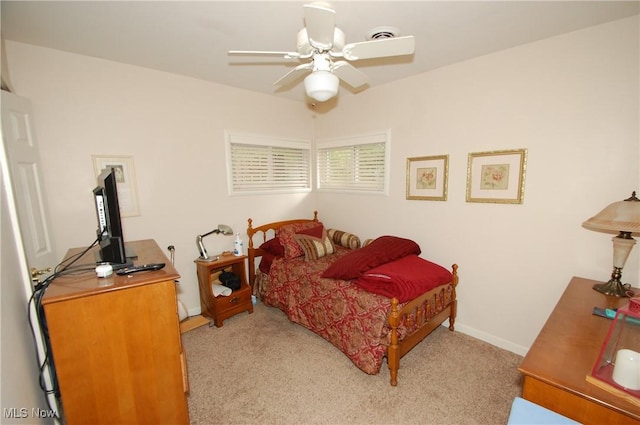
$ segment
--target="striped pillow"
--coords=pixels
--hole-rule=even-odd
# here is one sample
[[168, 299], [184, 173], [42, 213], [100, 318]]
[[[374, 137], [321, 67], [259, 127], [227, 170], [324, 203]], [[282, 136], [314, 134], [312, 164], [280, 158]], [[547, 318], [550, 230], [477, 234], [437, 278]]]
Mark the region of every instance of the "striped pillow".
[[293, 236], [298, 233], [306, 233], [304, 234], [320, 237], [324, 228], [323, 224], [321, 222], [311, 221], [303, 222], [289, 224], [282, 227], [276, 231], [276, 235], [280, 241], [281, 244], [284, 249], [284, 258], [289, 259], [304, 255], [304, 253]]
[[335, 247], [332, 240], [327, 236], [327, 231], [323, 229], [322, 235], [321, 239], [316, 237], [302, 234], [295, 234], [294, 238], [298, 243], [304, 253], [306, 261], [314, 261], [327, 255], [333, 254], [335, 251]]
[[360, 241], [359, 237], [353, 234], [335, 229], [329, 229], [327, 232], [329, 237], [334, 243], [346, 248], [351, 249], [356, 249], [360, 247]]

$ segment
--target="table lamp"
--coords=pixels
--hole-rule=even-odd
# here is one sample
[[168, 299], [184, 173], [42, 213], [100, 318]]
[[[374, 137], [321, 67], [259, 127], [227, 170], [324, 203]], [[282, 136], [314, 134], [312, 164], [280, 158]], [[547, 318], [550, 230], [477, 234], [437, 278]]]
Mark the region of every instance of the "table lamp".
[[624, 200], [612, 203], [600, 212], [583, 223], [583, 227], [591, 230], [607, 232], [619, 232], [617, 236], [612, 238], [614, 251], [613, 256], [613, 271], [610, 280], [605, 283], [594, 284], [593, 289], [607, 295], [622, 297], [629, 297], [634, 295], [630, 289], [630, 285], [621, 283], [622, 270], [631, 251], [636, 242], [631, 233], [640, 234], [640, 201], [636, 196], [635, 190], [631, 197]]
[[220, 224], [217, 228], [211, 231], [201, 235], [198, 235], [196, 240], [197, 244], [200, 254], [198, 261], [206, 261], [208, 262], [215, 261], [220, 257], [209, 257], [203, 242], [203, 238], [212, 234], [217, 233], [215, 234], [232, 235], [234, 231], [228, 225]]

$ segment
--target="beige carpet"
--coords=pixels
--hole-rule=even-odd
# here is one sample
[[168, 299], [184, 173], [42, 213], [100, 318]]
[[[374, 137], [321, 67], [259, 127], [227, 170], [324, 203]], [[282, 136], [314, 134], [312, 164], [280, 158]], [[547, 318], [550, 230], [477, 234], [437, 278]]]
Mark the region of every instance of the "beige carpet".
[[506, 424], [513, 399], [521, 393], [521, 378], [517, 369], [522, 357], [460, 333], [440, 327], [402, 359], [397, 387], [390, 387], [386, 361], [378, 375], [367, 375], [355, 367], [348, 358], [329, 343], [301, 326], [291, 323], [280, 311], [257, 303], [253, 314], [242, 313], [226, 320], [222, 328], [203, 326], [183, 334], [184, 348], [187, 354], [190, 384], [189, 407], [191, 424]]

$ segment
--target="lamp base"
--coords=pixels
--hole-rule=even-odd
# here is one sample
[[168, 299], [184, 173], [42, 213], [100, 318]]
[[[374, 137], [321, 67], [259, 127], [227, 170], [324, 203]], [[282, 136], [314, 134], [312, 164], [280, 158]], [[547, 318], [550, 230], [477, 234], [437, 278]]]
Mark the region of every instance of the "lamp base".
[[595, 284], [593, 287], [593, 289], [606, 295], [614, 296], [619, 297], [634, 297], [634, 292], [630, 289], [630, 285], [626, 284], [622, 284], [620, 280], [621, 274], [621, 269], [616, 267], [613, 272], [611, 278], [608, 282]]
[[219, 260], [220, 257], [218, 256], [211, 256], [207, 258], [201, 256], [199, 257], [198, 257], [197, 261], [204, 262], [213, 262]]

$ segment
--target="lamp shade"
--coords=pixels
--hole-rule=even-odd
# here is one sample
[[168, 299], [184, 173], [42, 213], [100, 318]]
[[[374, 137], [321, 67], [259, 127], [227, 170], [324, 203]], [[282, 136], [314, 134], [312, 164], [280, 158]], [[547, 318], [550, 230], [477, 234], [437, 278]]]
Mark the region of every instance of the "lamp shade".
[[600, 212], [583, 223], [583, 227], [591, 230], [602, 231], [612, 231], [619, 232], [640, 233], [640, 201], [635, 195], [634, 191], [631, 197], [622, 201], [612, 203]]
[[593, 289], [604, 294], [620, 297], [633, 296], [634, 294], [629, 284], [622, 284], [621, 280], [623, 267], [632, 249], [636, 242], [631, 235], [635, 233], [640, 233], [640, 201], [636, 196], [635, 190], [631, 197], [621, 201], [612, 203], [600, 212], [583, 223], [583, 227], [591, 230], [608, 232], [609, 231], [618, 232], [618, 235], [612, 238], [614, 250], [613, 261], [613, 271], [608, 282], [594, 284]]
[[322, 102], [327, 100], [337, 95], [339, 84], [339, 78], [329, 71], [318, 70], [308, 75], [304, 80], [304, 84], [307, 95], [316, 100]]

